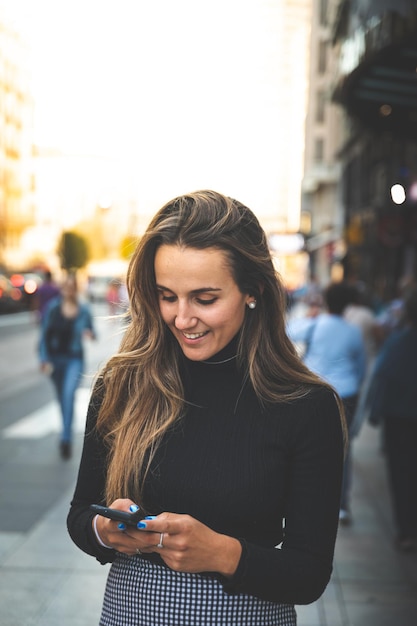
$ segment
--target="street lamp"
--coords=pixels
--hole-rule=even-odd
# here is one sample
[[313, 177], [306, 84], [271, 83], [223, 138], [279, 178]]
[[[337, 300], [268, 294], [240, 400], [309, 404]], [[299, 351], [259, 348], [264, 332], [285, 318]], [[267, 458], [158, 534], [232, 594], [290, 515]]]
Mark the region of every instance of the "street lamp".
[[391, 196], [392, 200], [395, 204], [399, 205], [404, 203], [406, 199], [406, 195], [405, 188], [400, 184], [394, 184], [391, 188]]

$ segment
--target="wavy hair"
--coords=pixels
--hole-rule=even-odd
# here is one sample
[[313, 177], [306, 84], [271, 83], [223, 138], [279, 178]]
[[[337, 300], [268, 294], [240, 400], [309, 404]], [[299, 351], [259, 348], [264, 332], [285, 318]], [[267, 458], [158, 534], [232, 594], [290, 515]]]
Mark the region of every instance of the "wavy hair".
[[237, 362], [249, 379], [260, 402], [290, 402], [306, 395], [316, 386], [325, 384], [304, 366], [286, 332], [286, 299], [284, 287], [274, 267], [265, 234], [253, 212], [238, 201], [213, 191], [200, 191], [174, 198], [158, 211], [140, 240], [131, 260], [127, 275], [127, 286], [130, 303], [130, 321], [117, 354], [110, 359], [102, 373], [103, 395], [97, 425], [109, 445], [109, 465], [106, 487], [106, 498], [109, 503], [120, 496], [140, 500], [141, 488], [155, 450], [163, 434], [183, 414], [185, 406], [184, 393], [179, 368], [180, 347], [161, 317], [155, 280], [154, 261], [157, 249], [162, 245], [178, 245], [197, 249], [216, 248], [226, 253], [232, 274], [240, 291], [256, 297], [258, 307], [253, 311], [247, 311], [239, 335]]

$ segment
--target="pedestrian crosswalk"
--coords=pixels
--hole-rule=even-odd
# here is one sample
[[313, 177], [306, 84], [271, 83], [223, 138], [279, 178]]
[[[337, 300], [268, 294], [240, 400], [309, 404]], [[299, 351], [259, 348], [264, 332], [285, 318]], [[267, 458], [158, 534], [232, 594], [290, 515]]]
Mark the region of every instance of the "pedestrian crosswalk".
[[[51, 401], [43, 407], [34, 411], [26, 416], [18, 420], [1, 431], [2, 438], [7, 439], [39, 439], [53, 433], [59, 433], [62, 429], [62, 425], [59, 404], [55, 401]], [[73, 428], [74, 433], [80, 433], [84, 432], [88, 404], [91, 392], [89, 388], [80, 387], [76, 393]]]

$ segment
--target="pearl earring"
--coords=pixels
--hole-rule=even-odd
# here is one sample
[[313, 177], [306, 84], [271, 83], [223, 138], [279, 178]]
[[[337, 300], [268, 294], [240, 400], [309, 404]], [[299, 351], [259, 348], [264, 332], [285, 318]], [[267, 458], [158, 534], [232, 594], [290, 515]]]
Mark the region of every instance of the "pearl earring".
[[251, 300], [248, 304], [248, 307], [253, 310], [254, 309], [256, 308], [256, 300], [252, 301]]

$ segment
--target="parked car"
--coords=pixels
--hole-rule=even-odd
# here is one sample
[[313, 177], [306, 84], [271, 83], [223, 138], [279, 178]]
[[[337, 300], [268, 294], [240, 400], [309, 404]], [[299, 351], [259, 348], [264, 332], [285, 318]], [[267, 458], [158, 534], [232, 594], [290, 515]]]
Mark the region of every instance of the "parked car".
[[11, 280], [6, 275], [0, 275], [0, 314], [12, 313], [24, 310], [24, 298], [22, 292], [18, 287], [14, 286]]
[[10, 274], [9, 278], [14, 288], [19, 289], [21, 296], [20, 301], [22, 310], [33, 310], [36, 300], [36, 293], [43, 280], [42, 275], [32, 272], [17, 272]]

